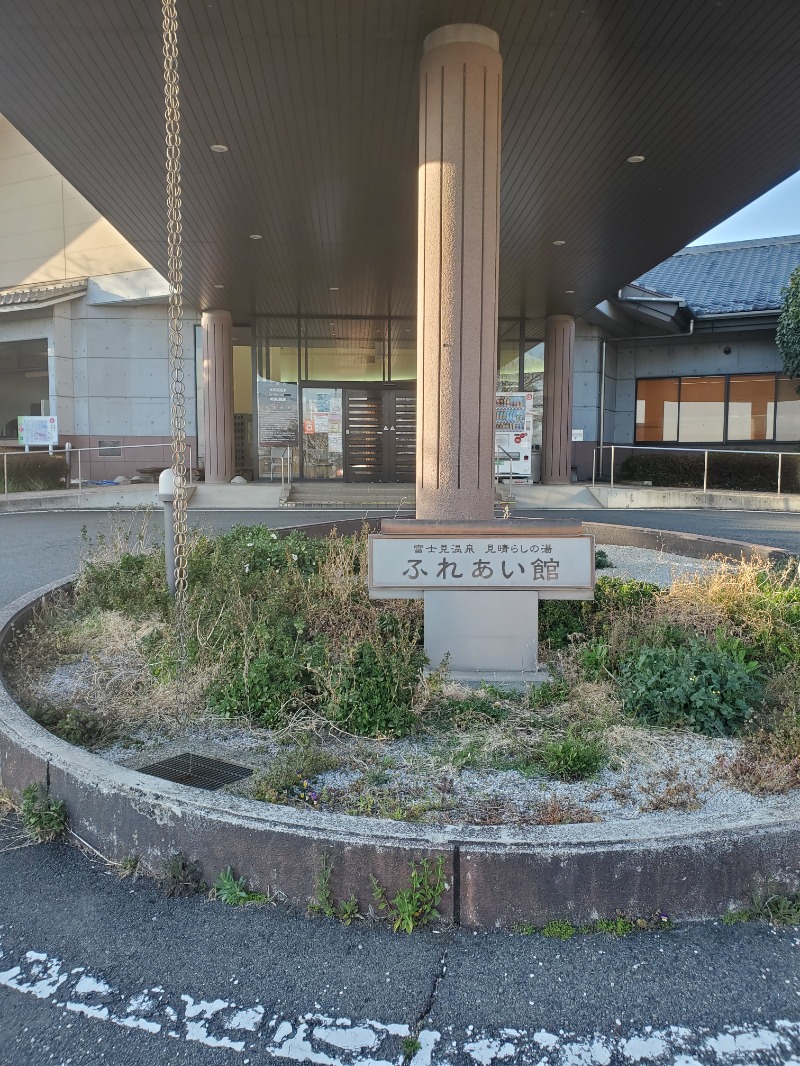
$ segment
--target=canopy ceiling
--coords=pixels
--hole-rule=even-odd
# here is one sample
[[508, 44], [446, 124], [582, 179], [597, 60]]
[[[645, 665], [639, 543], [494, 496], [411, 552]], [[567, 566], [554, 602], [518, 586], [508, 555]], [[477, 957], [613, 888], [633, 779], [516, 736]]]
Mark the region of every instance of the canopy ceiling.
[[[184, 156], [185, 287], [188, 300], [202, 307], [226, 306], [243, 322], [255, 312], [291, 314], [415, 314], [416, 296], [417, 78], [423, 38], [433, 29], [448, 22], [479, 21], [498, 31], [505, 65], [501, 213], [501, 314], [526, 315], [535, 331], [546, 313], [579, 313], [616, 291], [800, 167], [800, 10], [796, 0], [389, 0], [179, 0]], [[0, 0], [0, 111], [157, 268], [165, 272], [160, 0]], [[632, 153], [646, 156], [640, 165], [625, 162]], [[230, 148], [222, 155], [208, 149], [219, 142]]]

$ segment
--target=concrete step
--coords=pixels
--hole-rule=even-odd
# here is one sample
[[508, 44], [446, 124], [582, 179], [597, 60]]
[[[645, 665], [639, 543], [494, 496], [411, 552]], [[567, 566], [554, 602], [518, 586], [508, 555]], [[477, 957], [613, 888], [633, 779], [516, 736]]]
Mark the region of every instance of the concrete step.
[[[299, 482], [294, 484], [282, 497], [281, 507], [325, 509], [359, 509], [394, 508], [404, 510], [413, 510], [415, 506], [415, 487], [411, 485], [356, 484]], [[507, 490], [496, 493], [496, 504], [498, 508], [513, 507], [515, 503], [513, 496]]]

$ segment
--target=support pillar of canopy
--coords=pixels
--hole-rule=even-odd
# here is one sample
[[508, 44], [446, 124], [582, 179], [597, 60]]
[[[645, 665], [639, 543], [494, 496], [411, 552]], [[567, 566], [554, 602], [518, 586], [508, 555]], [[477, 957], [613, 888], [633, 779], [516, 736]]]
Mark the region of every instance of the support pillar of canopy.
[[486, 519], [494, 515], [494, 416], [497, 351], [500, 147], [502, 71], [498, 34], [485, 26], [469, 24], [443, 26], [426, 37], [421, 68], [418, 247], [418, 383], [416, 508], [420, 519]]
[[555, 315], [546, 318], [545, 331], [541, 483], [550, 485], [567, 484], [571, 481], [572, 449], [573, 359], [575, 335], [575, 321], [571, 316]]
[[232, 318], [230, 311], [213, 310], [202, 313], [202, 337], [205, 449], [205, 483], [229, 483], [235, 475], [234, 436]]

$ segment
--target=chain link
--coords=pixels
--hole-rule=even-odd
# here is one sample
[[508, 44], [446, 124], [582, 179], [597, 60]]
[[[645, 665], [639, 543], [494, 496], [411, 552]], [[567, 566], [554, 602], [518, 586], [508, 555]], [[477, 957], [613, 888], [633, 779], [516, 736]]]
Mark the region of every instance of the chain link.
[[[180, 108], [179, 93], [177, 0], [162, 0], [163, 32], [165, 131], [166, 135], [166, 174], [169, 300], [169, 360], [172, 440], [171, 447], [174, 494], [173, 516], [175, 552], [175, 609], [180, 668], [186, 665], [186, 648], [187, 551], [188, 547], [187, 492], [188, 476], [187, 461], [183, 337], [182, 332], [183, 312], [182, 216]], [[179, 700], [185, 695], [186, 685], [178, 681]]]

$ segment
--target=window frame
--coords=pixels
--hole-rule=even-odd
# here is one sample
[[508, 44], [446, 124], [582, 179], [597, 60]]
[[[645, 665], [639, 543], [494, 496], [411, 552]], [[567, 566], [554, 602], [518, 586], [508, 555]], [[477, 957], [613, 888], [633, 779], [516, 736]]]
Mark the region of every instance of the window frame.
[[[667, 447], [722, 447], [733, 444], [760, 446], [791, 443], [777, 440], [779, 382], [783, 379], [792, 380], [780, 371], [758, 371], [751, 373], [713, 373], [686, 375], [655, 375], [651, 377], [636, 377], [635, 382], [635, 389], [633, 419], [633, 446], [651, 448], [660, 446]], [[730, 388], [731, 379], [754, 378], [765, 378], [770, 376], [774, 377], [774, 410], [771, 436], [757, 439], [749, 438], [731, 437], [729, 430]], [[680, 441], [681, 410], [683, 390], [683, 382], [713, 378], [724, 379], [723, 420], [723, 439], [714, 441], [704, 440]], [[643, 441], [637, 439], [637, 408], [640, 382], [656, 381], [676, 381], [678, 385], [678, 416], [676, 441]]]

